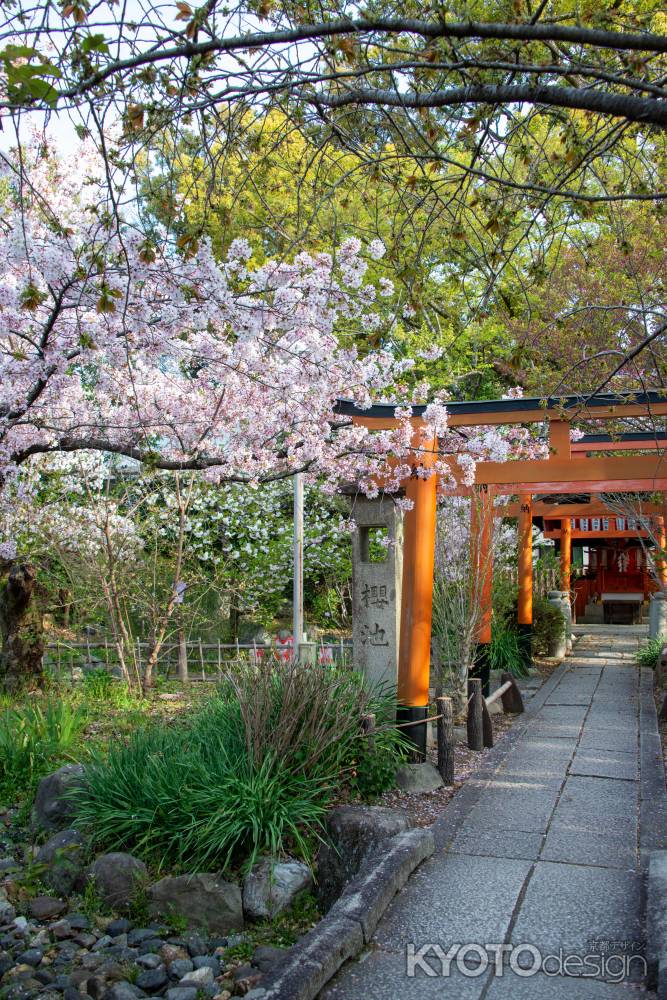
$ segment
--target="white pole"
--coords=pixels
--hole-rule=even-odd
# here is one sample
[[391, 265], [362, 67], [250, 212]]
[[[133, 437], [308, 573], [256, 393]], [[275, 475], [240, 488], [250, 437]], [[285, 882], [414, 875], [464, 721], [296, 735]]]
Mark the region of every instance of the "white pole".
[[294, 656], [299, 657], [299, 645], [303, 640], [304, 623], [303, 612], [303, 473], [295, 473], [294, 478], [294, 528], [293, 611]]

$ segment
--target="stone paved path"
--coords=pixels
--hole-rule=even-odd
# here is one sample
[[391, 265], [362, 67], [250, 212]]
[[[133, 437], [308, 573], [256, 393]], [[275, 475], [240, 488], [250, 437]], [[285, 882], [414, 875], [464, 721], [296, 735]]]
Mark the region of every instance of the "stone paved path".
[[[633, 657], [643, 630], [597, 630], [580, 638], [573, 653], [531, 700], [526, 713], [490, 754], [482, 771], [461, 790], [435, 825], [437, 853], [413, 875], [385, 914], [372, 944], [358, 960], [347, 964], [321, 995], [321, 1000], [387, 1000], [397, 998], [476, 1000], [615, 1000], [647, 997], [638, 960], [631, 964], [630, 982], [613, 982], [620, 959], [596, 980], [538, 974], [522, 978], [508, 969], [498, 978], [490, 966], [479, 977], [465, 977], [453, 964], [450, 978], [440, 976], [441, 964], [434, 955], [426, 956], [437, 976], [406, 976], [406, 947], [436, 943], [446, 951], [455, 943], [532, 944], [544, 955], [562, 952], [580, 956], [641, 951], [644, 939], [644, 870], [649, 851], [666, 846], [667, 814], [664, 775], [649, 671], [637, 671]], [[533, 963], [529, 954], [523, 953], [522, 962]]]

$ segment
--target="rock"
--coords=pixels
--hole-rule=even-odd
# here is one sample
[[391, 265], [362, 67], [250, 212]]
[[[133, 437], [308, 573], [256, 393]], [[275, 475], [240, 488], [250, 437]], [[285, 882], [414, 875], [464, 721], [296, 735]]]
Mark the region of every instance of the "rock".
[[70, 913], [67, 918], [72, 928], [77, 931], [89, 930], [91, 925], [89, 918], [85, 914], [77, 913]]
[[317, 860], [318, 880], [317, 890], [320, 906], [325, 913], [332, 906], [349, 880], [356, 875], [366, 860], [388, 839], [410, 828], [411, 822], [405, 811], [377, 806], [348, 805], [335, 808], [328, 814], [326, 825], [328, 840], [319, 847]]
[[15, 919], [16, 913], [15, 909], [9, 902], [2, 900], [4, 901], [0, 901], [0, 925], [10, 923]]
[[148, 904], [151, 915], [164, 915], [177, 914], [186, 919], [193, 926], [205, 927], [212, 933], [224, 933], [230, 930], [243, 929], [243, 915], [241, 891], [238, 885], [222, 881], [215, 874], [204, 873], [174, 877], [166, 877], [148, 888]]
[[214, 977], [221, 975], [221, 966], [220, 962], [217, 958], [209, 956], [195, 956], [192, 960], [195, 969], [207, 967], [213, 971]]
[[166, 991], [165, 996], [166, 1000], [196, 1000], [197, 996], [197, 989], [194, 987], [176, 987]]
[[145, 942], [154, 938], [155, 932], [153, 928], [136, 928], [127, 933], [127, 943], [130, 947], [134, 947], [141, 945]]
[[83, 932], [76, 935], [73, 942], [85, 949], [89, 949], [95, 945], [98, 940], [95, 935], [87, 932]]
[[295, 897], [301, 892], [311, 888], [313, 884], [312, 872], [308, 866], [296, 860], [281, 862], [267, 857], [253, 868], [243, 881], [243, 908], [245, 916], [252, 920], [272, 919], [290, 907]]
[[12, 857], [8, 857], [0, 860], [0, 875], [5, 875], [14, 872], [22, 871], [22, 866]]
[[147, 880], [147, 869], [145, 864], [131, 855], [123, 852], [112, 852], [96, 858], [86, 871], [87, 878], [94, 880], [97, 891], [104, 902], [115, 909], [125, 909], [129, 906], [136, 894], [138, 888]]
[[206, 953], [207, 949], [207, 944], [204, 938], [198, 934], [193, 934], [188, 936], [185, 942], [190, 957], [198, 956]]
[[67, 919], [63, 919], [51, 926], [51, 932], [55, 940], [65, 940], [74, 936], [74, 931]]
[[136, 984], [140, 989], [150, 993], [156, 992], [163, 988], [168, 983], [168, 978], [165, 966], [161, 965], [153, 969], [148, 969], [140, 973], [136, 980]]
[[36, 857], [37, 862], [47, 867], [42, 879], [55, 891], [67, 896], [72, 890], [77, 879], [83, 870], [84, 840], [83, 836], [74, 828], [69, 828], [61, 831], [52, 836], [38, 851]]
[[179, 981], [190, 972], [194, 970], [194, 963], [189, 959], [177, 959], [172, 961], [169, 967], [169, 971], [171, 976]]
[[148, 953], [140, 956], [136, 959], [136, 964], [145, 969], [155, 969], [163, 965], [163, 963], [159, 955], [152, 953]]
[[198, 989], [208, 986], [213, 984], [215, 978], [212, 969], [208, 967], [201, 967], [186, 974], [179, 982], [179, 986], [193, 986]]
[[137, 990], [128, 982], [122, 981], [115, 984], [108, 989], [104, 995], [104, 1000], [136, 1000], [137, 994]]
[[101, 1000], [107, 990], [107, 985], [104, 978], [100, 976], [94, 976], [85, 981], [85, 993], [94, 999], [92, 1000]]
[[159, 955], [168, 967], [175, 961], [188, 959], [188, 953], [187, 948], [173, 944], [167, 943], [162, 946], [159, 951]]
[[63, 900], [52, 897], [44, 896], [38, 896], [29, 901], [28, 908], [30, 915], [37, 920], [49, 920], [61, 915], [66, 908], [66, 904]]
[[286, 949], [265, 945], [260, 945], [255, 950], [252, 956], [251, 963], [262, 972], [267, 972], [278, 964], [283, 959], [286, 954]]
[[19, 963], [26, 964], [32, 967], [38, 966], [41, 962], [44, 956], [44, 954], [42, 950], [38, 948], [30, 948], [18, 956], [17, 960]]
[[82, 765], [68, 764], [43, 778], [39, 783], [32, 811], [32, 819], [34, 826], [45, 831], [58, 830], [69, 826], [74, 818], [74, 806], [68, 794], [82, 785], [84, 776], [84, 769]]
[[121, 918], [110, 921], [106, 928], [106, 932], [112, 937], [116, 937], [122, 934], [127, 934], [132, 928], [131, 922], [126, 918]]
[[396, 785], [404, 792], [421, 794], [431, 792], [442, 787], [444, 783], [436, 767], [429, 760], [417, 763], [407, 763], [400, 766], [397, 771], [396, 778]]
[[109, 935], [104, 935], [98, 939], [96, 943], [93, 947], [93, 951], [100, 951], [108, 947], [112, 944], [113, 940]]

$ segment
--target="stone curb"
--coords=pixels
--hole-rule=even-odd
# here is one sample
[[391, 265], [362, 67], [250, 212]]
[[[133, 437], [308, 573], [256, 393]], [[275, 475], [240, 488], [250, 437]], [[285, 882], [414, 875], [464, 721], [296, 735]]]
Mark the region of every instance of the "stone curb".
[[646, 940], [647, 986], [651, 989], [657, 989], [659, 998], [667, 996], [667, 851], [656, 851], [651, 855], [648, 870]]
[[358, 954], [369, 941], [388, 905], [418, 865], [434, 853], [435, 845], [432, 830], [417, 828], [397, 835], [384, 842], [346, 887], [337, 901], [319, 923], [291, 948], [286, 957], [261, 985], [246, 995], [248, 1000], [313, 1000], [344, 963]]
[[647, 868], [654, 852], [667, 849], [667, 794], [661, 741], [653, 690], [654, 680], [654, 671], [649, 668], [642, 668], [640, 675], [640, 688], [639, 692], [640, 706], [639, 728], [640, 742], [640, 845], [642, 867]]

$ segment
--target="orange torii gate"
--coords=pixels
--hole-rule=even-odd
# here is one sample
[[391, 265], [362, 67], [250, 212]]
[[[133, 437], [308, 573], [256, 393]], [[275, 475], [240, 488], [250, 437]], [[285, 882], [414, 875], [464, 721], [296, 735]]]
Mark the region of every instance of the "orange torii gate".
[[[532, 496], [542, 494], [585, 494], [667, 491], [666, 435], [637, 432], [629, 441], [613, 435], [590, 435], [594, 440], [572, 443], [570, 432], [573, 423], [639, 418], [649, 419], [667, 415], [667, 395], [659, 390], [642, 393], [607, 393], [599, 395], [456, 402], [448, 404], [449, 427], [466, 427], [548, 423], [550, 456], [546, 459], [478, 463], [474, 489], [480, 496], [479, 512], [473, 515], [480, 518], [478, 566], [484, 566], [485, 577], [480, 588], [483, 612], [479, 635], [478, 671], [488, 687], [488, 645], [491, 639], [491, 548], [494, 495], [519, 496], [519, 621], [527, 643], [532, 625]], [[397, 693], [400, 717], [412, 721], [427, 719], [429, 700], [431, 624], [436, 515], [436, 476], [424, 479], [413, 475], [405, 484], [406, 497], [414, 503], [404, 520], [403, 577]], [[373, 430], [396, 428], [395, 404], [377, 404], [365, 410], [347, 401], [340, 401], [336, 411]], [[571, 519], [562, 517], [561, 573], [563, 589], [569, 589], [571, 550]], [[437, 440], [421, 445], [412, 460], [413, 468], [432, 466], [437, 454]], [[426, 744], [426, 725], [411, 728], [417, 747], [424, 753]], [[424, 406], [413, 406], [411, 419], [416, 429], [423, 425]], [[619, 450], [647, 451], [653, 454], [615, 456], [607, 453]], [[460, 487], [460, 495], [470, 495], [470, 490]]]

